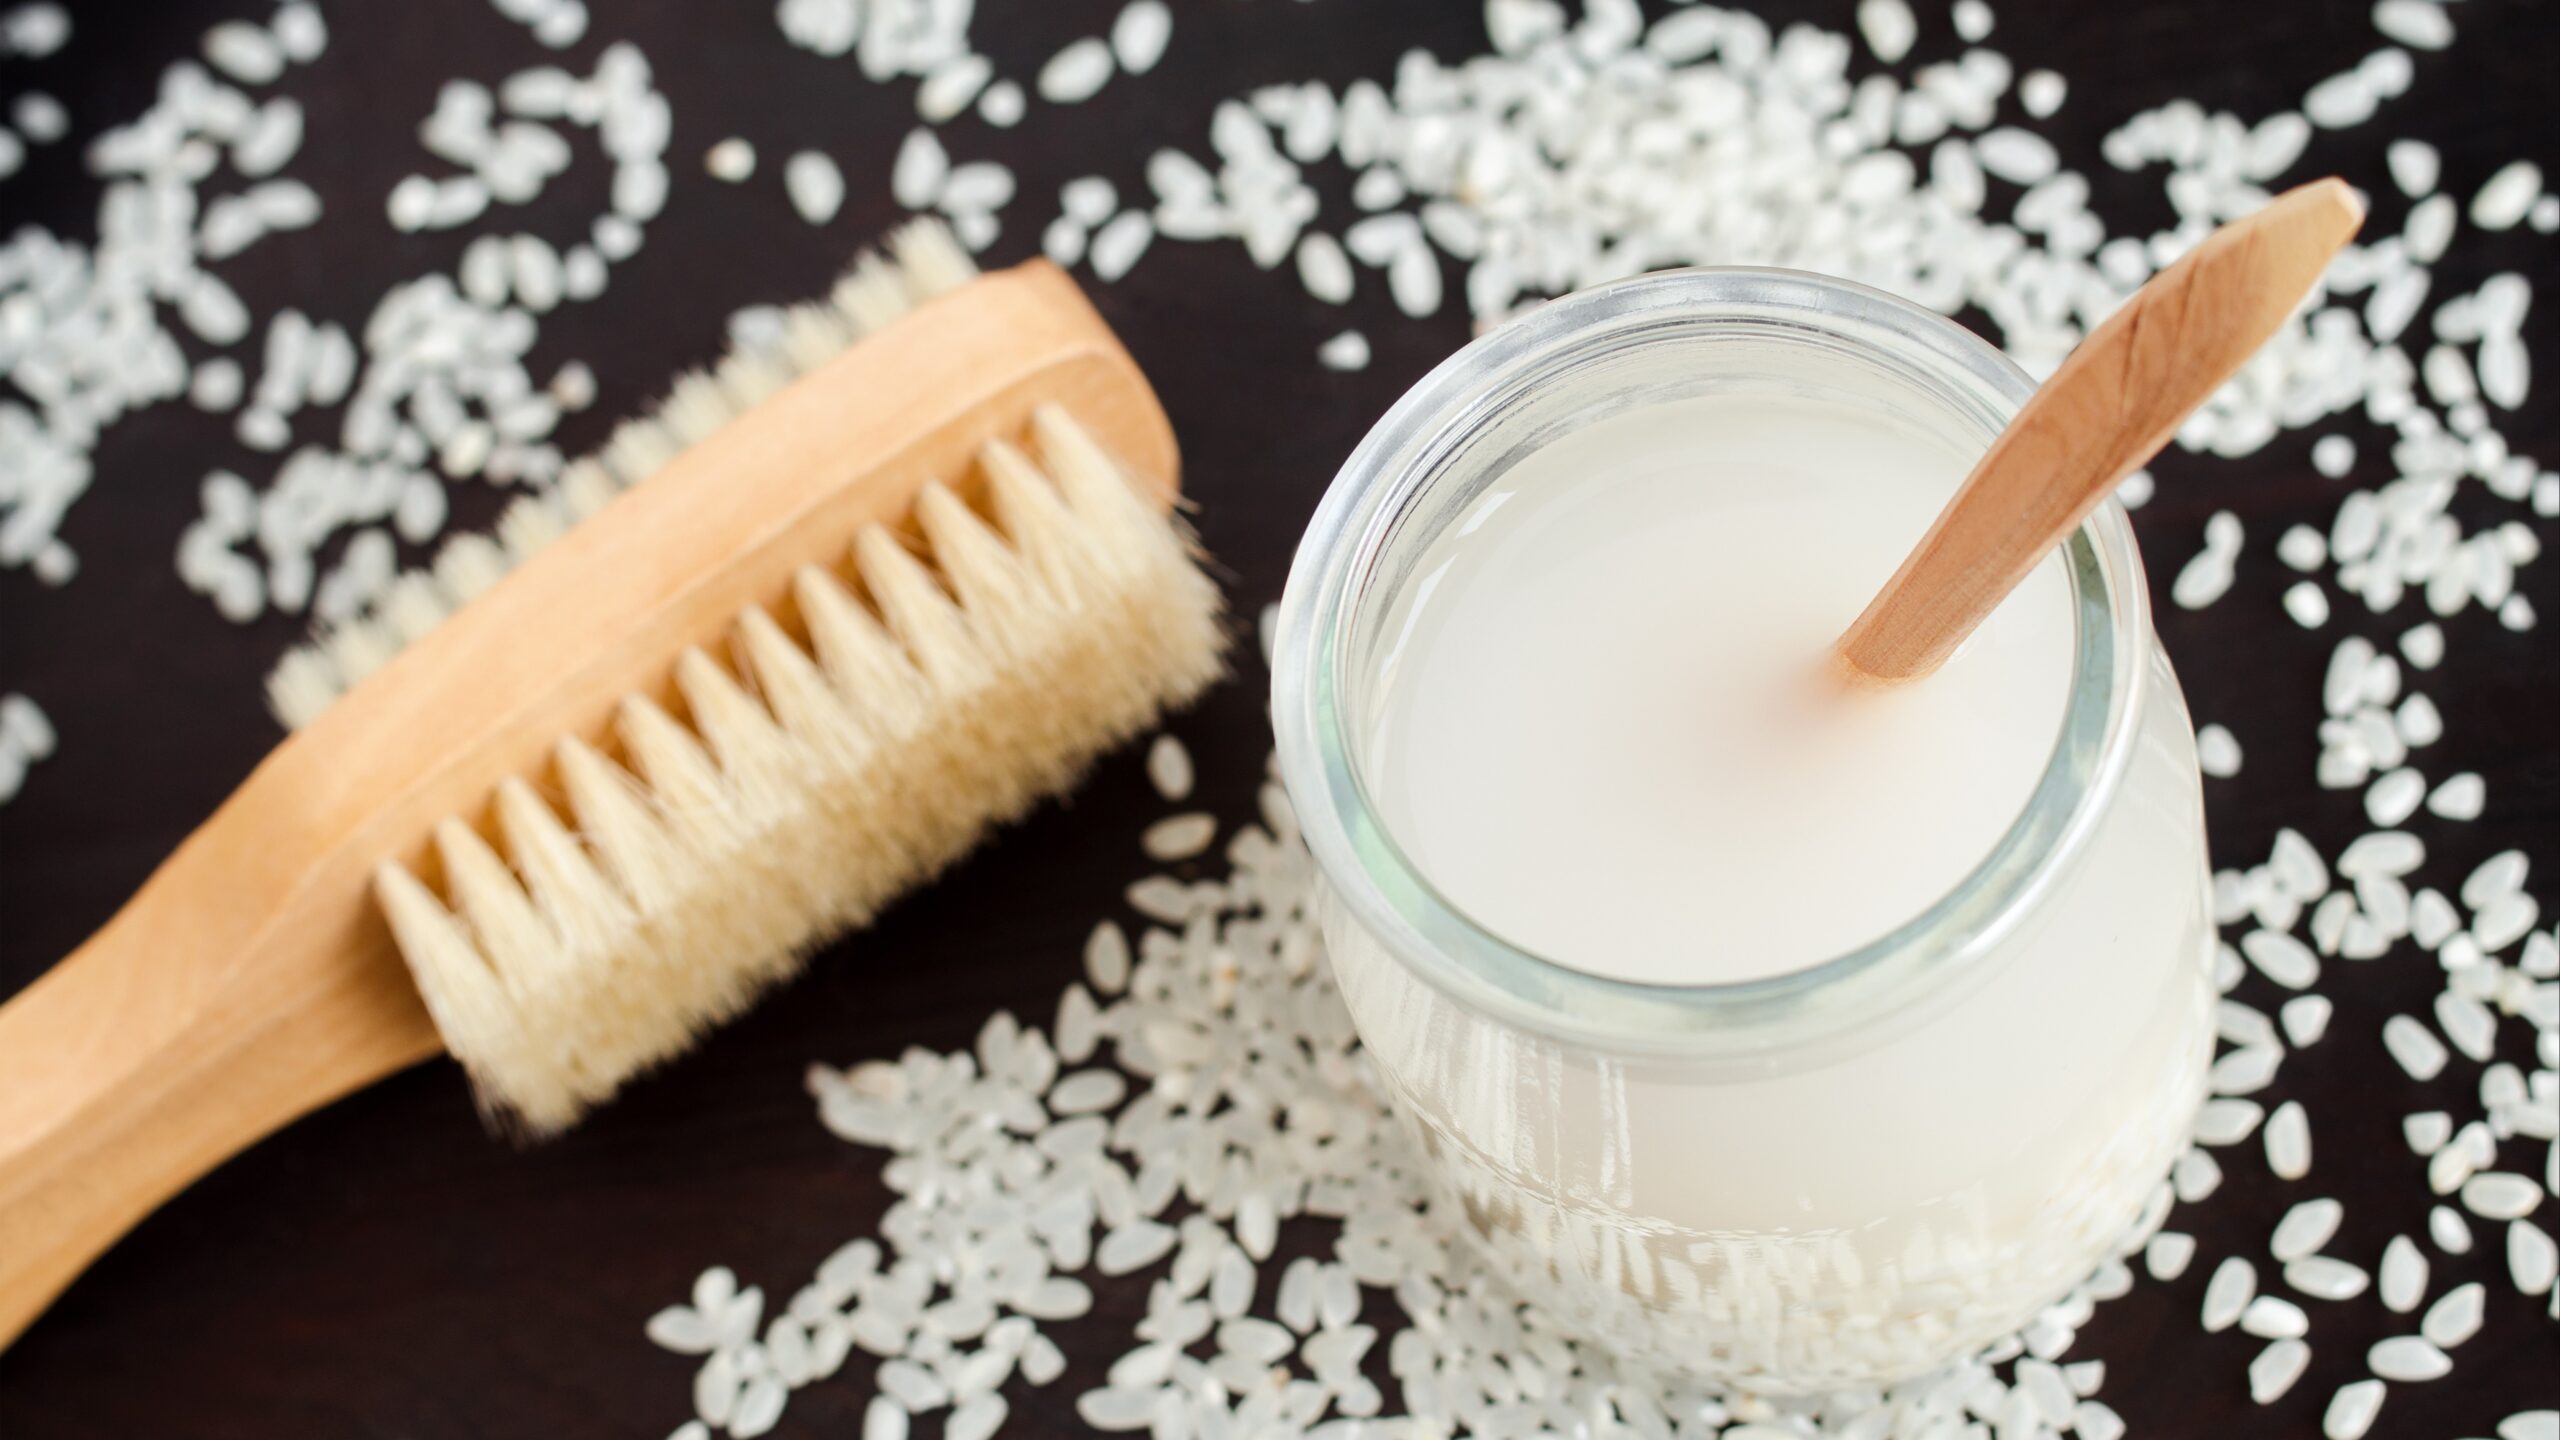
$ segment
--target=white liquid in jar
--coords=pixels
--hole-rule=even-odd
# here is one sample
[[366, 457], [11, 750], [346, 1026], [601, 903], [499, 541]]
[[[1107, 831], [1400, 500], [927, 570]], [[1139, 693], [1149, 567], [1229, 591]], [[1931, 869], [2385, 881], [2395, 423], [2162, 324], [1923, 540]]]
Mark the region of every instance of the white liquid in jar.
[[1935, 677], [1891, 690], [1840, 695], [1822, 677], [1828, 649], [1919, 539], [1976, 458], [1943, 439], [1868, 411], [1763, 396], [1690, 399], [1614, 414], [1532, 452], [1495, 480], [1425, 554], [1389, 623], [1366, 777], [1389, 830], [1414, 865], [1462, 913], [1531, 954], [1608, 978], [1681, 985], [1745, 981], [1811, 966], [1888, 934], [1961, 884], [2021, 814], [2056, 746], [2074, 663], [2073, 605], [2059, 555], [2035, 571]]

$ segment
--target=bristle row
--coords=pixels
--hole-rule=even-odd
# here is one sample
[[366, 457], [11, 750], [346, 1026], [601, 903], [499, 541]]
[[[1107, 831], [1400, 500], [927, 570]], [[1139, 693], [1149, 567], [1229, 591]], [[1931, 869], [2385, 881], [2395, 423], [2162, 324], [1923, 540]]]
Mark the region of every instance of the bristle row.
[[624, 422], [596, 455], [570, 464], [551, 487], [522, 496], [501, 515], [493, 537], [475, 533], [453, 536], [429, 566], [402, 573], [373, 605], [343, 622], [315, 626], [312, 639], [283, 655], [265, 682], [270, 710], [290, 730], [305, 726], [359, 680], [623, 489], [635, 485], [754, 405], [934, 296], [959, 288], [977, 276], [975, 265], [940, 221], [915, 221], [889, 237], [889, 257], [864, 253], [827, 299], [791, 308], [778, 341], [735, 348], [711, 369], [683, 375], [654, 413]]
[[794, 578], [794, 602], [807, 639], [796, 639], [759, 608], [736, 622], [726, 659], [688, 650], [674, 671], [684, 718], [642, 697], [622, 702], [611, 759], [573, 738], [555, 750], [552, 781], [566, 806], [557, 812], [520, 779], [496, 793], [489, 839], [456, 820], [435, 833], [442, 894], [397, 864], [376, 876], [381, 903], [439, 1026], [493, 1114], [533, 1135], [554, 1132], [788, 974], [813, 943], [868, 920], [890, 899], [964, 854], [985, 831], [1066, 787], [1092, 758], [1206, 686], [1220, 668], [1218, 600], [1180, 525], [1142, 500], [1085, 432], [1053, 408], [1034, 421], [1039, 462], [1001, 442], [983, 453], [984, 515], [936, 483], [915, 507], [929, 560], [879, 525], [858, 535], [845, 572], [809, 568]]

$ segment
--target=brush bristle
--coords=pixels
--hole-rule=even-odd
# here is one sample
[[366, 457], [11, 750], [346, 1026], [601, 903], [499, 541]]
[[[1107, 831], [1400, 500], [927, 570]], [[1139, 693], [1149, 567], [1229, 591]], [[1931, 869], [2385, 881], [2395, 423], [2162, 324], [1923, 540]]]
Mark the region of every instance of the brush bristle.
[[954, 861], [988, 830], [1067, 787], [1095, 757], [1203, 689], [1221, 669], [1219, 598], [1179, 521], [1154, 510], [1080, 426], [1050, 407], [1032, 425], [1038, 460], [1000, 441], [982, 451], [977, 508], [936, 482], [913, 507], [925, 554], [882, 525], [858, 533], [845, 570], [804, 569], [793, 581], [800, 639], [758, 608], [736, 621], [726, 658], [689, 649], [674, 670], [684, 717], [638, 695], [621, 703], [612, 759], [574, 738], [558, 744], [547, 784], [566, 799], [558, 812], [520, 778], [499, 787], [488, 838], [459, 817], [436, 830], [437, 886], [392, 863], [376, 873], [379, 900], [440, 1029], [494, 1118], [531, 1135], [556, 1133], [639, 1071], [683, 1051], [701, 1031], [738, 1013], [826, 937], [865, 923], [890, 899]]
[[913, 221], [889, 237], [887, 258], [869, 252], [858, 258], [828, 299], [793, 308], [779, 339], [767, 348], [733, 350], [713, 367], [681, 376], [652, 415], [624, 422], [596, 455], [568, 465], [555, 485], [518, 501], [500, 519], [497, 539], [468, 533], [449, 540], [432, 566], [403, 574], [373, 605], [339, 624], [315, 626], [312, 639], [285, 654], [265, 684], [270, 711], [290, 730], [305, 727], [350, 687], [443, 617], [520, 565], [620, 489], [639, 483], [754, 404], [925, 302], [967, 284], [979, 273], [967, 253], [939, 220]]

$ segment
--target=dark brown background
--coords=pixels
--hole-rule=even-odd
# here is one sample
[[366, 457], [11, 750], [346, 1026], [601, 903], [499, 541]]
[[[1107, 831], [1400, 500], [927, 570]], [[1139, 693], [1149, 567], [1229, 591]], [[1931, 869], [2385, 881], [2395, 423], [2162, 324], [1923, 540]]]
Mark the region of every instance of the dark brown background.
[[[691, 1362], [652, 1349], [640, 1323], [716, 1260], [785, 1297], [832, 1247], [877, 1221], [880, 1156], [827, 1137], [800, 1088], [804, 1064], [963, 1044], [995, 1005], [1044, 1019], [1087, 927], [1146, 866], [1134, 835], [1159, 808], [1131, 755], [1108, 762], [1069, 808], [1043, 814], [815, 965], [807, 978], [556, 1145], [520, 1154], [483, 1137], [454, 1069], [431, 1064], [314, 1116], [220, 1170], [138, 1229], [0, 1360], [0, 1436], [661, 1435], [688, 1416]], [[171, 555], [209, 467], [272, 468], [231, 443], [228, 422], [173, 403], [115, 427], [97, 453], [100, 480], [66, 525], [84, 570], [67, 591], [0, 573], [0, 687], [34, 695], [59, 725], [63, 747], [0, 814], [0, 995], [22, 985], [96, 926], [276, 739], [257, 681], [296, 629], [283, 619], [235, 629], [175, 581]], [[892, 225], [887, 159], [912, 120], [910, 90], [784, 47], [767, 5], [592, 0], [597, 20], [572, 62], [625, 35], [642, 44], [675, 108], [673, 203], [603, 298], [546, 320], [535, 373], [579, 355], [601, 374], [604, 402], [563, 429], [572, 449], [592, 443], [680, 367], [712, 357], [730, 309], [818, 293], [857, 244]], [[1370, 282], [1345, 316], [1252, 269], [1238, 247], [1161, 244], [1098, 301], [1156, 380], [1185, 442], [1190, 487], [1240, 617], [1276, 598], [1298, 530], [1335, 467], [1378, 411], [1467, 334], [1460, 315], [1404, 321]], [[2279, 1406], [2249, 1407], [2242, 1370], [2260, 1341], [2199, 1334], [2195, 1308], [2211, 1263], [2236, 1249], [2256, 1256], [2285, 1206], [2315, 1193], [2347, 1199], [2340, 1254], [2370, 1266], [2392, 1232], [2424, 1233], [2425, 1189], [2396, 1132], [2406, 1110], [2470, 1107], [2471, 1065], [2421, 1088], [2392, 1069], [2375, 1040], [2382, 1016], [2429, 1000], [2434, 967], [2412, 952], [2347, 971], [2330, 1039], [2287, 1068], [2278, 1094], [2309, 1103], [2320, 1150], [2312, 1178], [2290, 1187], [2269, 1179], [2255, 1140], [2224, 1155], [2233, 1179], [2205, 1209], [2175, 1219], [2205, 1242], [2191, 1273], [2106, 1306], [2071, 1357], [2108, 1360], [2105, 1398], [2145, 1436], [2304, 1435], [2386, 1326], [2376, 1305], [2315, 1306], [2312, 1372]], [[2249, 863], [2289, 821], [2330, 850], [2363, 827], [2357, 798], [2310, 786], [2318, 673], [2339, 630], [2396, 637], [2416, 607], [2377, 621], [2350, 602], [2321, 638], [2282, 618], [2273, 538], [2296, 519], [2324, 527], [2343, 486], [2312, 474], [2303, 433], [2242, 464], [2162, 460], [2160, 498], [2138, 518], [2163, 590], [2216, 507], [2247, 520], [2251, 553], [2235, 592], [2203, 614], [2161, 614], [2199, 719], [2229, 723], [2248, 749], [2244, 774], [2207, 787], [2219, 853]], [[445, 77], [497, 78], [552, 58], [481, 2], [331, 4], [331, 52], [283, 87], [306, 103], [311, 139], [292, 169], [326, 197], [323, 224], [222, 266], [252, 302], [357, 324], [386, 285], [457, 260], [461, 235], [396, 237], [379, 218], [390, 181], [425, 160], [410, 135]], [[1098, 169], [1133, 193], [1155, 144], [1201, 148], [1213, 102], [1263, 82], [1383, 76], [1410, 45], [1453, 59], [1483, 48], [1477, 5], [1451, 0], [1185, 0], [1165, 66], [1069, 112], [1041, 106], [1013, 133], [953, 125], [955, 151], [1014, 163], [1025, 186], [993, 261], [1029, 254], [1059, 180]], [[2138, 108], [2183, 95], [2254, 118], [2375, 46], [2363, 2], [2011, 4], [1991, 45], [2072, 81], [2053, 133], [2118, 233], [2166, 223], [2156, 177], [2126, 178], [2096, 160], [2099, 136]], [[2475, 611], [2454, 621], [2449, 669], [2423, 681], [2450, 719], [2424, 768], [2486, 775], [2491, 819], [2426, 827], [2439, 885], [2508, 844], [2534, 852], [2543, 895], [2560, 869], [2556, 564], [2546, 557], [2525, 582], [2547, 628], [2512, 636]], [[2373, 127], [2316, 140], [2302, 173], [2332, 168], [2378, 193], [2377, 231], [2404, 214], [2379, 162], [2392, 133], [2434, 140], [2459, 197], [2518, 153], [2560, 172], [2550, 108], [2560, 14], [2528, 0], [2469, 0], [2452, 53], [2419, 56], [2416, 88]], [[2560, 1400], [2555, 1329], [2507, 1284], [2496, 1234], [2470, 1258], [2436, 1263], [2437, 1286], [2487, 1279], [2490, 1321], [2443, 1383], [2394, 1387], [2377, 1437], [2485, 1435], [2509, 1411]], [[240, 3], [85, 3], [71, 48], [45, 63], [0, 62], [0, 96], [36, 83], [70, 104], [81, 139], [144, 108], [162, 67]], [[1179, 729], [1200, 757], [1207, 803], [1244, 814], [1269, 742], [1252, 661]], [[1113, 13], [1104, 0], [982, 0], [977, 42], [1016, 76]], [[1124, 1343], [1141, 1287], [1117, 1285], [1089, 1325], [1061, 1329], [1076, 1372], [1043, 1391], [1013, 1390], [1016, 1432], [1073, 1431], [1072, 1397]], [[87, 239], [97, 199], [71, 144], [43, 150], [0, 193], [0, 215]], [[807, 144], [837, 155], [852, 185], [845, 214], [821, 231], [790, 214], [777, 177], [782, 157]], [[2552, 238], [2521, 232], [2460, 238], [2437, 293], [2509, 267], [2558, 278]], [[2530, 324], [2542, 392], [2507, 435], [2547, 464], [2560, 458], [2552, 295]], [[869, 1391], [863, 1359], [794, 1401], [783, 1435], [850, 1434]], [[601, 167], [582, 162], [509, 226], [574, 237], [601, 203]], [[755, 140], [764, 168], [745, 188], [708, 181], [698, 157], [730, 133]], [[1317, 370], [1313, 350], [1346, 321], [1368, 330], [1378, 358], [1359, 376]], [[1761, 5], [1845, 30], [1849, 0]], [[2364, 445], [2355, 483], [2381, 482], [2377, 437], [2345, 424]], [[1943, 17], [1926, 22], [1922, 56], [1954, 49]], [[1347, 177], [1326, 168], [1330, 215], [1347, 214]], [[460, 517], [482, 519], [496, 497], [472, 486]]]

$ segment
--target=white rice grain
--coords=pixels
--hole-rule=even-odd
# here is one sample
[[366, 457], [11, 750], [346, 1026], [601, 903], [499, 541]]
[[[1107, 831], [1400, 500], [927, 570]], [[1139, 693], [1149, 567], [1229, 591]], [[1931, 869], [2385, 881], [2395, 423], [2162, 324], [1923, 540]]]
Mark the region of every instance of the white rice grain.
[[837, 164], [824, 152], [803, 149], [786, 160], [783, 175], [787, 195], [795, 210], [806, 223], [822, 226], [832, 221], [840, 211], [846, 194], [845, 182]]
[[2517, 159], [2500, 168], [2475, 193], [2469, 207], [2469, 218], [2475, 226], [2487, 231], [2501, 231], [2513, 228], [2524, 220], [2542, 191], [2542, 176], [2538, 165], [2529, 160]]
[[2406, 1236], [2395, 1235], [2385, 1248], [2378, 1274], [2378, 1293], [2384, 1305], [2393, 1313], [2406, 1314], [2414, 1312], [2424, 1297], [2429, 1267], [2425, 1257]]
[[2270, 1344], [2251, 1361], [2247, 1371], [2251, 1398], [2258, 1405], [2271, 1404], [2287, 1392], [2307, 1368], [2310, 1358], [2310, 1349], [2300, 1338], [2278, 1340]]
[[2435, 147], [2421, 140], [2403, 139], [2390, 142], [2385, 155], [2388, 170], [2398, 188], [2412, 199], [2426, 197], [2435, 191], [2440, 175], [2440, 157]]
[[2450, 1255], [2468, 1254], [2474, 1246], [2474, 1238], [2467, 1220], [2459, 1211], [2447, 1206], [2438, 1205], [2431, 1208], [2429, 1219], [2429, 1236], [2439, 1249]]
[[2442, 1071], [2449, 1057], [2443, 1044], [2419, 1022], [2405, 1015], [2394, 1015], [2386, 1021], [2382, 1033], [2385, 1046], [2402, 1070], [2415, 1080], [2422, 1082], [2431, 1080]]
[[2270, 1115], [2264, 1134], [2264, 1142], [2271, 1170], [2280, 1178], [2288, 1181], [2299, 1180], [2309, 1173], [2312, 1163], [2312, 1149], [2307, 1114], [2299, 1102], [2287, 1101]]
[[2531, 1219], [2519, 1217], [2509, 1224], [2507, 1235], [2507, 1258], [2510, 1277], [2518, 1293], [2528, 1297], [2538, 1297], [2551, 1293], [2560, 1277], [2560, 1244]]
[[2386, 1395], [2386, 1387], [2380, 1379], [2368, 1379], [2345, 1384], [2334, 1395], [2323, 1416], [2322, 1433], [2326, 1440], [2363, 1440], [2378, 1416]]
[[994, 75], [993, 63], [982, 55], [968, 54], [948, 60], [928, 73], [918, 88], [916, 101], [918, 115], [927, 125], [940, 125], [957, 117], [979, 98]]
[[2312, 1255], [2287, 1263], [2283, 1271], [2284, 1283], [2299, 1293], [2322, 1301], [2339, 1302], [2355, 1298], [2370, 1288], [2371, 1280], [2367, 1272], [2359, 1266], [2327, 1256]]
[[1878, 60], [1888, 65], [1897, 64], [1909, 53], [1918, 36], [1918, 21], [1905, 0], [1860, 0], [1855, 13], [1856, 23], [1870, 50]]
[[1165, 53], [1173, 28], [1173, 14], [1163, 0], [1130, 0], [1115, 19], [1110, 32], [1110, 47], [1120, 69], [1131, 76], [1144, 75], [1153, 69]]
[[1026, 113], [1027, 103], [1024, 90], [1012, 80], [999, 80], [987, 88], [979, 98], [978, 113], [985, 122], [998, 129], [1008, 129], [1020, 123]]
[[250, 22], [234, 21], [215, 25], [204, 34], [201, 48], [205, 59], [217, 69], [245, 85], [264, 85], [280, 77], [287, 63], [282, 49], [268, 31]]
[[1158, 735], [1150, 746], [1146, 761], [1147, 774], [1158, 795], [1167, 801], [1180, 802], [1190, 797], [1195, 781], [1194, 767], [1189, 751], [1178, 738], [1169, 734]]
[[2371, 17], [2376, 30], [2388, 39], [2412, 49], [2434, 51], [2447, 48], [2454, 40], [2454, 28], [2444, 9], [2432, 0], [2378, 0]]
[[2162, 1231], [2146, 1243], [2144, 1251], [2145, 1268], [2155, 1279], [2165, 1283], [2173, 1281], [2183, 1274], [2191, 1262], [2197, 1244], [2191, 1235], [2175, 1231]]
[[2375, 825], [2386, 829], [2398, 826], [2417, 812], [2427, 793], [2426, 777], [2414, 769], [2404, 767], [2385, 774], [2370, 787], [2364, 800], [2368, 816]]
[[1347, 302], [1354, 292], [1355, 278], [1353, 267], [1339, 241], [1323, 231], [1310, 231], [1301, 238], [1296, 250], [1297, 271], [1304, 289], [1311, 297], [1328, 304], [1340, 305]]
[[1133, 210], [1121, 213], [1103, 226], [1095, 236], [1089, 250], [1089, 260], [1095, 276], [1107, 284], [1126, 276], [1154, 240], [1154, 226], [1146, 213]]
[[1086, 37], [1070, 43], [1050, 58], [1039, 71], [1035, 83], [1037, 93], [1050, 103], [1064, 105], [1079, 103], [1094, 96], [1109, 82], [1114, 70], [1114, 56], [1111, 46], [1100, 37]]
[[2303, 629], [2316, 629], [2326, 624], [2330, 616], [2329, 599], [2317, 582], [2306, 580], [2297, 583], [2287, 589], [2282, 598], [2282, 604], [2288, 615]]
[[2272, 1234], [2269, 1253], [2280, 1262], [2288, 1262], [2315, 1254], [2334, 1237], [2343, 1219], [2343, 1205], [2335, 1199], [2326, 1197], [2298, 1203], [2290, 1208]]
[[757, 155], [754, 146], [743, 138], [732, 136], [717, 142], [706, 151], [704, 161], [705, 171], [713, 178], [728, 183], [741, 183], [753, 176], [757, 163]]
[[918, 127], [905, 137], [892, 164], [891, 187], [893, 198], [907, 210], [931, 209], [938, 201], [950, 170], [948, 154], [933, 130]]
[[2207, 724], [2197, 731], [2197, 750], [2199, 767], [2205, 775], [2217, 778], [2228, 778], [2240, 772], [2243, 758], [2241, 747], [2231, 731], [2219, 724]]
[[2316, 1044], [2325, 1034], [2334, 1009], [2332, 1002], [2322, 995], [2306, 994], [2287, 1000], [2280, 1010], [2280, 1018], [2286, 1039], [2293, 1048], [2300, 1049]]
[[2303, 1337], [2308, 1331], [2308, 1316], [2297, 1304], [2273, 1295], [2261, 1294], [2250, 1301], [2240, 1317], [2239, 1326], [2244, 1333], [2258, 1338], [2274, 1340]]
[[2452, 1370], [2452, 1360], [2437, 1346], [2421, 1336], [2396, 1336], [2376, 1343], [2368, 1350], [2368, 1366], [2377, 1378], [2396, 1383], [2420, 1383], [2441, 1378]]
[[1358, 330], [1346, 330], [1336, 335], [1318, 348], [1318, 360], [1325, 368], [1340, 372], [1358, 371], [1366, 368], [1371, 358], [1369, 345], [1364, 335]]
[[2209, 1280], [2202, 1302], [2201, 1315], [2202, 1327], [2209, 1333], [2217, 1333], [2236, 1324], [2256, 1293], [2256, 1277], [2254, 1267], [2245, 1259], [2235, 1256], [2223, 1260]]
[[2476, 1216], [2493, 1221], [2515, 1220], [2530, 1215], [2539, 1205], [2543, 1197], [2541, 1185], [2525, 1176], [2508, 1172], [2488, 1172], [2474, 1175], [2464, 1182], [2460, 1196], [2463, 1206]]
[[2480, 1282], [2468, 1282], [2449, 1291], [2427, 1308], [2419, 1329], [2426, 1342], [2445, 1350], [2457, 1347], [2478, 1333], [2485, 1318], [2486, 1290]]

